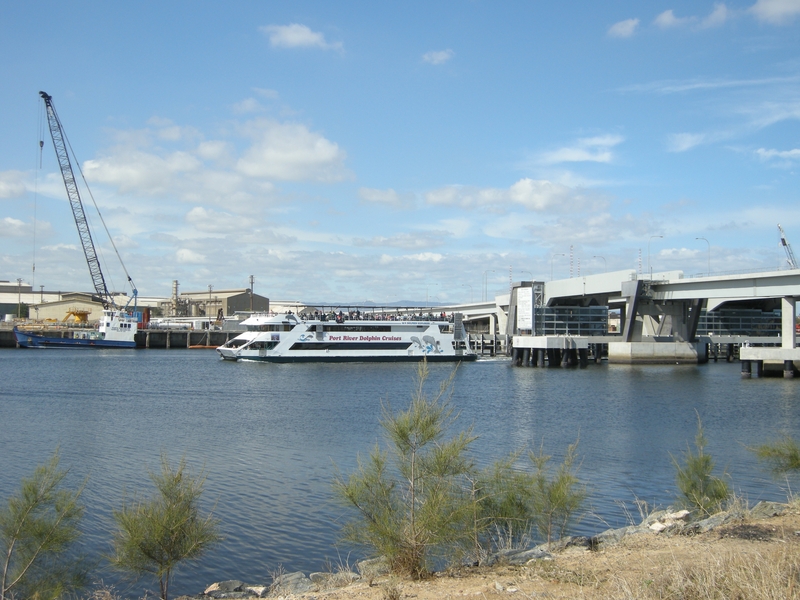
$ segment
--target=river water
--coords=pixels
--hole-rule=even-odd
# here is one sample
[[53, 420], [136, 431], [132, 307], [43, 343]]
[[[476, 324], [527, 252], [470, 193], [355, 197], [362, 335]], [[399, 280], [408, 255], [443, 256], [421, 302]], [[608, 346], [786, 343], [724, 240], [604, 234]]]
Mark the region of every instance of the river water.
[[[4, 502], [27, 474], [59, 448], [62, 467], [70, 467], [70, 484], [79, 485], [87, 476], [83, 543], [89, 553], [99, 558], [110, 551], [112, 512], [126, 498], [150, 495], [149, 470], [158, 470], [161, 452], [175, 462], [184, 456], [191, 470], [207, 474], [203, 503], [220, 518], [224, 541], [197, 564], [179, 570], [171, 594], [198, 593], [210, 582], [227, 579], [269, 583], [275, 571], [323, 571], [326, 562], [352, 561], [361, 557], [335, 545], [344, 510], [331, 499], [331, 481], [335, 471], [353, 471], [359, 453], [366, 455], [382, 437], [379, 422], [382, 402], [400, 408], [407, 404], [416, 366], [409, 364], [264, 364], [223, 362], [210, 350], [1, 350], [0, 357], [0, 501]], [[590, 534], [626, 524], [636, 498], [664, 508], [675, 498], [673, 456], [679, 459], [693, 441], [699, 415], [719, 470], [726, 469], [732, 488], [752, 504], [762, 499], [785, 500], [788, 488], [765, 474], [746, 447], [775, 439], [783, 433], [800, 436], [800, 382], [778, 378], [741, 380], [738, 363], [711, 363], [700, 366], [639, 366], [591, 365], [585, 369], [513, 368], [507, 359], [490, 359], [462, 365], [456, 374], [453, 404], [459, 412], [459, 428], [474, 427], [476, 460], [484, 465], [514, 449], [542, 447], [558, 461], [568, 445], [579, 438], [580, 476], [589, 491], [588, 510], [577, 533]], [[158, 585], [146, 580], [127, 588], [101, 561], [96, 576], [132, 596]], [[431, 365], [431, 381], [436, 382], [449, 375], [452, 365]]]

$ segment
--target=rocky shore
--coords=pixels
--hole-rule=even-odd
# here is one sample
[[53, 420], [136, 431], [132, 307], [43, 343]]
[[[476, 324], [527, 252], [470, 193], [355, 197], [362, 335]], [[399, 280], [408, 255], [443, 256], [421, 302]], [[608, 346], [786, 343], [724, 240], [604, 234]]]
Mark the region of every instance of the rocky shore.
[[[734, 509], [696, 521], [688, 511], [662, 510], [651, 514], [639, 524], [605, 531], [593, 537], [568, 537], [551, 544], [519, 550], [506, 550], [489, 557], [484, 566], [453, 569], [420, 582], [401, 581], [389, 575], [384, 561], [377, 559], [360, 562], [351, 570], [305, 574], [300, 572], [279, 574], [270, 582], [223, 581], [212, 584], [197, 596], [180, 596], [178, 600], [241, 599], [271, 598], [331, 600], [349, 598], [381, 599], [411, 597], [419, 599], [464, 597], [474, 594], [491, 596], [521, 593], [521, 597], [532, 597], [533, 587], [547, 588], [549, 597], [572, 598], [568, 589], [578, 586], [581, 597], [603, 598], [624, 596], [603, 596], [601, 582], [614, 580], [613, 572], [620, 573], [627, 569], [635, 573], [650, 564], [657, 571], [668, 567], [683, 554], [689, 561], [701, 561], [715, 545], [717, 550], [743, 552], [741, 545], [760, 541], [778, 544], [800, 544], [800, 515], [791, 505], [772, 502], [760, 502], [751, 509]], [[562, 583], [561, 571], [572, 574]], [[581, 582], [582, 578], [592, 583], [589, 590]], [[608, 568], [623, 557], [617, 568]], [[781, 536], [772, 535], [780, 529]]]

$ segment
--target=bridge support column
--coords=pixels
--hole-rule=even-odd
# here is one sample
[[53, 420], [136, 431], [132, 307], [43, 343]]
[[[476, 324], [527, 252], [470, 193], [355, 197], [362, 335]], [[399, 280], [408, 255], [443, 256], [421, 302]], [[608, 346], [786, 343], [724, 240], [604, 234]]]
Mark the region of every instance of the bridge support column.
[[733, 362], [734, 358], [734, 344], [730, 343], [728, 345], [727, 343], [726, 357], [726, 361], [729, 362]]
[[785, 348], [794, 349], [796, 344], [795, 311], [796, 305], [796, 301], [794, 297], [784, 297], [781, 301], [782, 328], [781, 337], [782, 342], [780, 347]]
[[785, 378], [794, 378], [794, 365], [792, 360], [784, 360], [783, 377]]
[[760, 377], [759, 378], [763, 376], [763, 360], [755, 360], [757, 361], [753, 361], [755, 366], [755, 371], [756, 377]]
[[540, 367], [545, 367], [545, 351], [546, 350], [542, 349], [537, 351], [537, 366]]
[[528, 367], [530, 366], [530, 358], [531, 350], [527, 348], [523, 350], [523, 354], [522, 361], [523, 366]]
[[588, 349], [583, 348], [579, 349], [578, 348], [579, 364], [580, 368], [586, 368], [588, 365]]
[[751, 378], [751, 360], [742, 360], [741, 363], [742, 367], [741, 374], [742, 378], [746, 378], [747, 379]]

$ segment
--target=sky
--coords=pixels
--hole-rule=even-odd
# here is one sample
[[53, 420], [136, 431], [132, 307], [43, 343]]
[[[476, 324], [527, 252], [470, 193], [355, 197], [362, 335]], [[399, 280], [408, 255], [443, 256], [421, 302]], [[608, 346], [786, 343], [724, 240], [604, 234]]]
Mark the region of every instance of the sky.
[[541, 1], [278, 1], [0, 2], [0, 280], [29, 282], [38, 291], [93, 289], [44, 116], [39, 90], [49, 93], [90, 190], [81, 191], [110, 290], [125, 291], [125, 277], [94, 208], [95, 203], [141, 296], [169, 296], [175, 280], [182, 291], [246, 288], [253, 275], [255, 292], [275, 300], [340, 303], [468, 302], [508, 292], [510, 280], [551, 280], [631, 268], [641, 273], [681, 270], [686, 276], [787, 267], [777, 224], [800, 251], [800, 0], [547, 2]]

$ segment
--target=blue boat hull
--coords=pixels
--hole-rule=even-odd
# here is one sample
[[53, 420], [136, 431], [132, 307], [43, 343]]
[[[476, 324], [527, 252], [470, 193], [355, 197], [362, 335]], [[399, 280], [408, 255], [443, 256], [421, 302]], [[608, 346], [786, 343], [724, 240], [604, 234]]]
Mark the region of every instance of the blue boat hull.
[[48, 337], [24, 332], [14, 328], [14, 333], [17, 343], [20, 348], [76, 348], [85, 347], [108, 348], [135, 348], [137, 344], [133, 341], [116, 341], [101, 339]]

